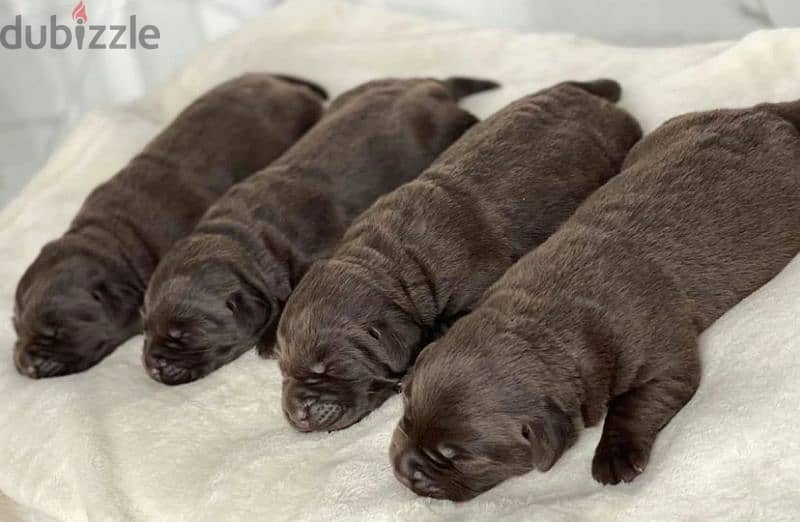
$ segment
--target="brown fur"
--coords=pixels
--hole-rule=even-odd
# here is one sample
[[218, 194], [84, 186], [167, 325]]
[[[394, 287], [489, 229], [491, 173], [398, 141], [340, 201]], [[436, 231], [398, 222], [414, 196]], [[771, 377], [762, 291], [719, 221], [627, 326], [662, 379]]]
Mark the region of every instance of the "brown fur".
[[392, 441], [391, 458], [399, 478], [418, 494], [460, 500], [470, 498], [508, 478], [535, 469], [546, 471], [573, 442], [581, 425], [596, 425], [606, 413], [603, 433], [591, 466], [594, 478], [605, 485], [631, 481], [646, 468], [657, 433], [690, 400], [698, 385], [700, 373], [697, 349], [697, 336], [732, 306], [774, 277], [800, 249], [800, 137], [796, 125], [800, 118], [800, 103], [690, 114], [670, 120], [635, 146], [626, 160], [623, 172], [590, 197], [567, 223], [543, 245], [520, 260], [490, 289], [475, 312], [456, 323], [444, 338], [421, 353], [408, 388], [405, 412]]
[[218, 86], [193, 102], [120, 172], [89, 195], [64, 236], [47, 244], [23, 276], [17, 288], [14, 322], [18, 337], [13, 359], [19, 372], [35, 379], [77, 372], [91, 367], [140, 330], [139, 310], [148, 280], [160, 259], [176, 240], [190, 232], [204, 211], [231, 185], [272, 161], [295, 141], [321, 116], [320, 87], [312, 88], [303, 80], [266, 74], [247, 74]]
[[352, 225], [331, 259], [315, 264], [290, 299], [279, 327], [278, 352], [284, 379], [283, 407], [289, 421], [300, 430], [332, 430], [347, 427], [381, 404], [392, 393], [421, 348], [457, 317], [470, 310], [488, 286], [529, 249], [545, 240], [589, 194], [618, 171], [627, 152], [641, 133], [632, 117], [607, 100], [590, 93], [596, 92], [615, 100], [619, 97], [619, 84], [606, 79], [584, 84], [564, 83], [520, 99], [471, 129], [419, 178], [379, 200]]
[[261, 351], [268, 353], [283, 304], [312, 261], [327, 254], [353, 218], [382, 194], [418, 175], [437, 155], [477, 120], [456, 104], [459, 96], [496, 87], [494, 82], [459, 78], [442, 81], [428, 79], [380, 80], [361, 85], [339, 96], [318, 125], [268, 168], [233, 188], [210, 209], [192, 234], [177, 244], [163, 260], [153, 277], [145, 299], [145, 364], [152, 377], [167, 384], [180, 384], [200, 378], [258, 344]]

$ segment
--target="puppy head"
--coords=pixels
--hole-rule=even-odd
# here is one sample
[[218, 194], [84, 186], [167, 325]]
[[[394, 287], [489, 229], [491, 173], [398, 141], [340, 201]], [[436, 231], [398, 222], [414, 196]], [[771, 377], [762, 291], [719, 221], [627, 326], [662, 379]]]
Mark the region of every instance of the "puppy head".
[[50, 377], [75, 373], [88, 369], [109, 354], [116, 346], [135, 333], [138, 326], [138, 306], [142, 293], [122, 268], [109, 260], [65, 245], [60, 240], [47, 245], [22, 277], [16, 292], [13, 322], [17, 335], [14, 356], [16, 368], [21, 374], [34, 378]]
[[257, 275], [254, 263], [224, 236], [189, 237], [174, 247], [161, 262], [148, 287], [142, 312], [145, 338], [143, 362], [150, 376], [160, 382], [173, 385], [186, 383], [200, 378], [238, 357], [265, 337], [279, 310], [279, 304]]
[[508, 346], [522, 348], [523, 343], [510, 336], [497, 335], [493, 340], [474, 330], [468, 335], [463, 330], [459, 333], [451, 331], [447, 336], [424, 350], [403, 386], [404, 414], [395, 430], [390, 447], [390, 459], [396, 476], [400, 482], [419, 495], [456, 501], [468, 500], [509, 478], [536, 469], [546, 472], [575, 439], [575, 428], [572, 419], [555, 400], [526, 381], [524, 373], [519, 371], [521, 361], [515, 357], [505, 357], [510, 353], [520, 353], [516, 348], [507, 353]]
[[350, 426], [376, 408], [397, 391], [400, 379], [410, 363], [421, 338], [421, 331], [375, 284], [359, 277], [352, 267], [324, 261], [313, 266], [289, 300], [278, 327], [276, 351], [283, 376], [283, 408], [288, 421], [300, 431], [332, 431]]

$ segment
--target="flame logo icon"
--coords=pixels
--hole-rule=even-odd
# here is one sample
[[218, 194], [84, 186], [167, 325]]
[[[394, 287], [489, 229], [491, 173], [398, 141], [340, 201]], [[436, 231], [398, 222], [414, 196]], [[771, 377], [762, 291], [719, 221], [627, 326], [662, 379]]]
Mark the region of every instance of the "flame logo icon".
[[83, 0], [80, 0], [78, 4], [73, 8], [72, 13], [72, 20], [79, 24], [85, 24], [88, 20], [85, 4], [84, 4]]

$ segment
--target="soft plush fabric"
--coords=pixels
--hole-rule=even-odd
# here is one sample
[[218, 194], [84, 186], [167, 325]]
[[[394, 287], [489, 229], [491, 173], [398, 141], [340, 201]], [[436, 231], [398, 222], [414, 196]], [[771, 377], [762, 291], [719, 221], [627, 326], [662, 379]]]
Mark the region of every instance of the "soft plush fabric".
[[[140, 365], [141, 338], [134, 338], [102, 363], [84, 374], [36, 382], [17, 375], [12, 363], [13, 332], [9, 320], [0, 322], [0, 521], [25, 520], [103, 521], [350, 520], [376, 521], [467, 520], [794, 520], [800, 512], [800, 440], [796, 420], [800, 409], [800, 259], [796, 259], [779, 276], [720, 319], [702, 336], [703, 380], [698, 393], [660, 435], [647, 471], [632, 484], [604, 488], [590, 478], [590, 461], [601, 430], [584, 430], [575, 446], [547, 474], [533, 473], [510, 481], [464, 505], [418, 498], [394, 480], [387, 458], [388, 440], [402, 406], [397, 396], [351, 429], [331, 434], [296, 434], [284, 420], [280, 408], [280, 376], [275, 363], [249, 354], [205, 379], [180, 387], [166, 387], [149, 379]], [[625, 88], [622, 103], [650, 130], [667, 118], [686, 111], [800, 98], [800, 29], [754, 33], [738, 42], [665, 49], [618, 48], [567, 35], [523, 35], [432, 22], [329, 0], [297, 0], [288, 3], [197, 57], [168, 85], [133, 107], [94, 113], [80, 124], [20, 197], [0, 213], [0, 309], [10, 317], [16, 281], [46, 240], [60, 235], [90, 189], [116, 172], [150, 137], [195, 96], [216, 83], [247, 70], [263, 69], [305, 75], [325, 85], [333, 95], [359, 82], [378, 76], [470, 74], [496, 78], [505, 88], [464, 102], [483, 117], [515, 98], [561, 80], [614, 76]]]

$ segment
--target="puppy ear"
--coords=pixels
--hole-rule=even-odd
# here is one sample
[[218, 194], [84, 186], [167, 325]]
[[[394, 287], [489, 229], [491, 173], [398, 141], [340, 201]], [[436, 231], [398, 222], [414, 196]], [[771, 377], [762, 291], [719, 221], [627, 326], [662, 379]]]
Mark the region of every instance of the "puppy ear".
[[240, 327], [250, 334], [255, 335], [271, 322], [272, 314], [272, 306], [268, 300], [264, 299], [247, 289], [236, 290], [227, 300], [226, 304], [233, 314]]
[[547, 398], [544, 402], [541, 417], [522, 426], [522, 434], [530, 445], [533, 459], [533, 464], [538, 470], [543, 472], [550, 469], [567, 448], [571, 446], [576, 437], [576, 431], [571, 418], [551, 399]]

